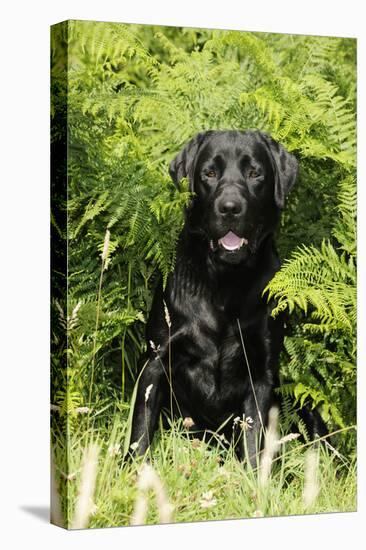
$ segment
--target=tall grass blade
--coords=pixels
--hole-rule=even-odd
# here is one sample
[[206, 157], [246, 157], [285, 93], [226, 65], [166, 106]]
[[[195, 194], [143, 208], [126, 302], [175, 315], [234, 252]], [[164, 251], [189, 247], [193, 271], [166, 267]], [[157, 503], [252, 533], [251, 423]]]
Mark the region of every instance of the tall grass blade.
[[163, 484], [160, 478], [151, 465], [144, 464], [140, 471], [137, 484], [139, 494], [136, 500], [133, 514], [131, 520], [131, 525], [138, 525], [145, 524], [148, 510], [148, 505], [147, 494], [149, 490], [153, 490], [156, 498], [160, 523], [168, 523], [172, 521], [172, 516], [173, 508], [169, 501]]
[[100, 450], [99, 446], [96, 444], [92, 444], [84, 452], [80, 487], [78, 496], [76, 502], [74, 516], [71, 527], [73, 529], [82, 529], [87, 527], [89, 520], [93, 504], [93, 498], [97, 473], [98, 458]]

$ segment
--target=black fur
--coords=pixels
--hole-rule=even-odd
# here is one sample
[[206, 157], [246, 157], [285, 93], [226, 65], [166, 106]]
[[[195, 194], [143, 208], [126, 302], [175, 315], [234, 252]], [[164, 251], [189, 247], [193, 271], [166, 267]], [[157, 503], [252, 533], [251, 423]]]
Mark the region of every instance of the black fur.
[[[156, 291], [147, 328], [148, 362], [140, 376], [132, 424], [131, 443], [138, 443], [137, 452], [144, 453], [152, 440], [162, 407], [174, 408], [175, 413], [193, 419], [196, 430], [215, 430], [230, 417], [250, 416], [253, 420], [252, 427], [246, 431], [248, 451], [254, 462], [262, 422], [266, 425], [269, 410], [274, 401], [274, 388], [278, 386], [278, 361], [283, 339], [283, 321], [270, 317], [270, 307], [262, 293], [280, 265], [274, 241], [274, 236], [287, 195], [295, 183], [298, 169], [297, 159], [269, 136], [259, 131], [207, 131], [199, 134], [191, 140], [171, 163], [170, 174], [177, 187], [182, 177], [187, 177], [194, 197], [186, 212], [185, 224], [179, 239], [174, 272], [170, 275], [165, 290], [160, 283]], [[233, 435], [233, 423], [231, 419], [222, 430], [227, 439]], [[255, 391], [254, 396], [240, 335], [243, 339]], [[244, 445], [237, 444], [237, 454], [241, 459]], [[231, 250], [239, 239], [243, 246]], [[169, 381], [171, 375], [173, 391], [171, 396]], [[145, 391], [152, 384], [148, 398]]]

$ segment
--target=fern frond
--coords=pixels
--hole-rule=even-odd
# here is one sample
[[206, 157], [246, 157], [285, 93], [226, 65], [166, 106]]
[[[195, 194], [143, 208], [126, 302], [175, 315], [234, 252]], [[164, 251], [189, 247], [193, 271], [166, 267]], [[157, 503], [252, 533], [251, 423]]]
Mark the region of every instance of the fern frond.
[[[320, 251], [312, 246], [308, 247], [303, 246], [293, 253], [293, 257], [285, 262], [281, 270], [277, 273], [268, 286], [269, 296], [276, 299], [277, 305], [273, 312], [273, 316], [288, 308], [291, 313], [296, 305], [307, 314], [309, 305], [313, 307], [315, 311], [314, 315], [324, 323], [336, 319], [338, 324], [347, 330], [352, 330], [352, 324], [348, 316], [355, 306], [354, 296], [355, 292], [355, 271], [353, 263], [348, 261], [346, 257], [338, 254], [330, 242], [323, 241]], [[351, 291], [349, 285], [354, 285]]]
[[356, 122], [354, 114], [352, 110], [349, 106], [349, 101], [338, 95], [338, 87], [318, 75], [314, 74], [310, 74], [304, 77], [302, 86], [306, 89], [314, 93], [317, 104], [323, 111], [322, 123], [327, 127], [327, 139], [331, 148], [337, 152], [342, 153], [343, 157], [343, 162], [351, 167], [355, 166], [356, 128]]
[[280, 69], [275, 61], [271, 50], [264, 41], [253, 33], [247, 32], [245, 33], [237, 31], [231, 31], [227, 32], [223, 32], [217, 35], [210, 40], [206, 42], [205, 49], [208, 50], [221, 50], [226, 47], [235, 47], [239, 48], [243, 56], [249, 58], [251, 65], [257, 66], [257, 73], [260, 73], [264, 77], [271, 78], [279, 73]]
[[[353, 177], [351, 176], [342, 181], [339, 186], [337, 210], [340, 216], [335, 225], [332, 232], [340, 246], [350, 257], [350, 263], [356, 255], [356, 225], [357, 203], [357, 188]], [[355, 271], [355, 267], [353, 263], [353, 267]]]
[[[281, 364], [288, 420], [296, 420], [296, 410], [302, 400], [310, 406], [319, 403], [323, 417], [335, 423], [351, 421], [354, 408], [356, 297], [355, 218], [356, 213], [355, 164], [355, 45], [353, 40], [332, 38], [153, 27], [77, 21], [60, 25], [57, 40], [69, 49], [68, 87], [62, 79], [66, 64], [54, 43], [52, 53], [53, 93], [52, 103], [53, 119], [68, 120], [68, 233], [62, 235], [53, 221], [56, 233], [69, 239], [68, 256], [69, 307], [82, 300], [77, 322], [68, 341], [68, 358], [73, 371], [67, 374], [61, 365], [65, 355], [60, 343], [60, 357], [54, 357], [55, 389], [66, 386], [72, 399], [62, 407], [72, 409], [71, 400], [84, 400], [95, 330], [97, 292], [101, 267], [100, 253], [107, 227], [111, 232], [108, 270], [104, 270], [96, 348], [96, 395], [107, 395], [110, 349], [123, 345], [124, 353], [117, 370], [125, 369], [133, 381], [143, 338], [143, 328], [158, 275], [166, 282], [175, 262], [176, 241], [183, 222], [183, 211], [191, 198], [187, 188], [179, 194], [168, 179], [168, 163], [195, 133], [208, 129], [259, 129], [270, 133], [300, 160], [300, 183], [290, 197], [282, 230], [281, 253], [290, 258], [268, 286], [271, 297], [278, 300], [274, 311], [296, 310], [296, 323], [289, 321], [290, 335], [285, 339], [286, 355]], [[52, 127], [53, 144], [62, 138], [61, 125]], [[293, 233], [305, 244], [288, 256], [295, 247]], [[334, 191], [340, 188], [336, 207]], [[311, 198], [304, 210], [302, 201]]]
[[339, 39], [335, 38], [318, 37], [312, 36], [314, 37], [306, 37], [304, 41], [305, 52], [306, 58], [299, 75], [299, 80], [302, 80], [303, 75], [312, 74], [318, 74], [320, 73], [329, 66], [331, 60], [336, 53], [339, 46]]
[[80, 221], [70, 236], [74, 239], [82, 228], [87, 222], [92, 220], [104, 210], [108, 207], [108, 202], [109, 192], [105, 190], [95, 201], [90, 201], [87, 205], [83, 215]]
[[[102, 65], [108, 62], [114, 67], [132, 57], [138, 54], [139, 59], [153, 63], [153, 61], [148, 52], [136, 35], [130, 30], [130, 26], [117, 23], [105, 23], [90, 21], [68, 21], [69, 43], [69, 53], [72, 61], [81, 60], [80, 55], [80, 51], [83, 55], [82, 61], [88, 66]], [[70, 70], [74, 68], [73, 62]]]

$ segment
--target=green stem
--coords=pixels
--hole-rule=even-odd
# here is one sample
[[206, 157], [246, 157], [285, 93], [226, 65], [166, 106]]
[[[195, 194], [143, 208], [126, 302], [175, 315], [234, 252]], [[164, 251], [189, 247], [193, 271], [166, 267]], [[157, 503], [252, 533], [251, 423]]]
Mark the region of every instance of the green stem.
[[104, 266], [104, 260], [102, 260], [102, 264], [99, 282], [98, 291], [97, 303], [96, 318], [96, 322], [95, 326], [93, 346], [92, 361], [91, 376], [89, 388], [88, 406], [89, 408], [88, 412], [87, 425], [89, 429], [89, 419], [91, 407], [91, 402], [94, 380], [95, 362], [96, 350], [97, 336], [99, 321], [100, 312], [101, 292], [103, 276]]

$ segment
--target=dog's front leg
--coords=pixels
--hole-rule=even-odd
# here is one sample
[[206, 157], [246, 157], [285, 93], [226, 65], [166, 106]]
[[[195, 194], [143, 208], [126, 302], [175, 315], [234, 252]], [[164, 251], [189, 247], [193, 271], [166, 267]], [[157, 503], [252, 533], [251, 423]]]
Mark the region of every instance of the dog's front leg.
[[130, 450], [131, 454], [144, 454], [150, 445], [157, 426], [163, 402], [165, 385], [163, 377], [164, 372], [161, 360], [157, 357], [149, 360], [140, 376], [138, 383], [136, 398], [133, 415], [130, 444]]
[[273, 386], [266, 381], [254, 381], [253, 385], [250, 389], [248, 395], [243, 402], [242, 417], [238, 419], [235, 428], [236, 433], [240, 432], [240, 437], [237, 438], [236, 451], [240, 460], [247, 459], [250, 463], [252, 467], [256, 467], [258, 454], [262, 448], [266, 428], [268, 420], [268, 414], [272, 403], [273, 395]]

